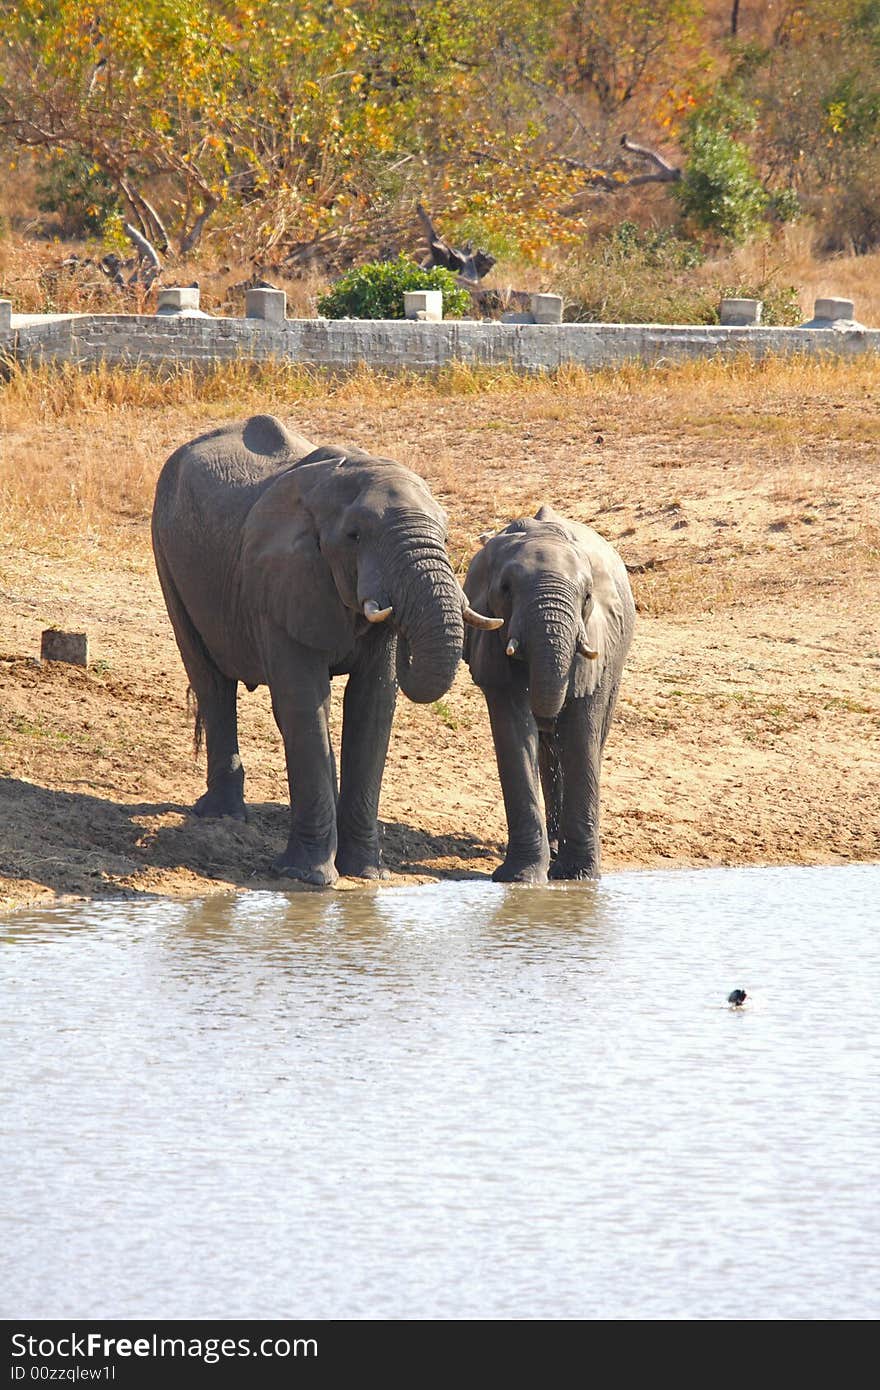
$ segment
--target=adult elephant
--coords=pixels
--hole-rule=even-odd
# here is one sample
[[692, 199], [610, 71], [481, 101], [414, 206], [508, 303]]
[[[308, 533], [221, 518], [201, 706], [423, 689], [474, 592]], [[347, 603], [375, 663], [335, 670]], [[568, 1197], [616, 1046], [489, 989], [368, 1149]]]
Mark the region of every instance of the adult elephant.
[[[499, 632], [467, 633], [464, 653], [475, 683], [483, 690], [488, 707], [508, 825], [508, 845], [505, 860], [493, 875], [496, 881], [535, 883], [551, 879], [578, 879], [598, 876], [600, 865], [599, 818], [600, 765], [634, 625], [635, 608], [625, 566], [611, 546], [589, 527], [567, 520], [544, 505], [533, 519], [515, 521], [486, 542], [470, 564], [464, 587], [470, 603], [503, 619]], [[538, 785], [544, 796], [543, 816]]]
[[[285, 748], [291, 803], [290, 839], [275, 868], [295, 879], [326, 887], [341, 873], [366, 878], [382, 877], [378, 835], [378, 801], [396, 696], [395, 671], [402, 690], [415, 702], [436, 701], [452, 684], [462, 647], [464, 617], [477, 622], [451, 569], [445, 546], [446, 517], [421, 478], [395, 462], [337, 446], [317, 448], [270, 416], [258, 416], [202, 436], [182, 446], [166, 463], [158, 480], [152, 528], [156, 566], [181, 655], [197, 702], [197, 738], [203, 728], [207, 745], [207, 791], [194, 806], [197, 815], [244, 817], [244, 773], [237, 739], [237, 685], [268, 685]], [[338, 790], [328, 722], [331, 677], [347, 673]]]

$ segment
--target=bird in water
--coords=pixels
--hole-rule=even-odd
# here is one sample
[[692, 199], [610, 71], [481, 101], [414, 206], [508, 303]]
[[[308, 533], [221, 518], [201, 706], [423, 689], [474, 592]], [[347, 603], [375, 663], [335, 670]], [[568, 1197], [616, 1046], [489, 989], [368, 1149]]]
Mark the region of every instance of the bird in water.
[[742, 1006], [748, 997], [746, 991], [741, 989], [735, 989], [728, 995], [728, 1002], [731, 1006], [738, 1007]]

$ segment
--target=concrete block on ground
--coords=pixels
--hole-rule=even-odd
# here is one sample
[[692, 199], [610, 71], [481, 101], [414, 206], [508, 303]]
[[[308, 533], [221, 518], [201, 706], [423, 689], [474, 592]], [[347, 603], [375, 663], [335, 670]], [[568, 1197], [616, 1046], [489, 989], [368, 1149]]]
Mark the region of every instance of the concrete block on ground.
[[815, 299], [814, 308], [814, 318], [834, 321], [843, 320], [850, 321], [854, 320], [854, 301], [848, 299], [824, 297]]
[[847, 299], [824, 297], [815, 299], [813, 319], [800, 326], [807, 328], [822, 328], [842, 331], [863, 329], [863, 325], [856, 321], [854, 315], [854, 302]]
[[7, 332], [11, 331], [11, 325], [12, 303], [10, 300], [0, 299], [0, 332]]
[[438, 290], [404, 291], [404, 315], [406, 319], [420, 319], [421, 321], [436, 322], [442, 321], [443, 313], [442, 291]]
[[41, 635], [41, 660], [62, 662], [83, 666], [88, 666], [88, 636], [84, 633], [66, 632], [51, 628], [43, 631]]
[[552, 294], [532, 294], [531, 299], [531, 312], [534, 322], [541, 324], [557, 324], [562, 323], [563, 301], [561, 296]]
[[760, 324], [764, 302], [754, 298], [722, 298], [720, 305], [720, 325], [725, 326], [747, 326]]
[[189, 314], [201, 316], [203, 312], [200, 308], [200, 289], [195, 286], [188, 287], [167, 287], [159, 289], [156, 315], [166, 315]]
[[286, 291], [272, 288], [262, 287], [247, 289], [246, 294], [246, 317], [272, 322], [283, 322], [286, 318]]
[[502, 314], [500, 322], [503, 324], [534, 324], [536, 321], [533, 314], [525, 312], [515, 312], [511, 311]]

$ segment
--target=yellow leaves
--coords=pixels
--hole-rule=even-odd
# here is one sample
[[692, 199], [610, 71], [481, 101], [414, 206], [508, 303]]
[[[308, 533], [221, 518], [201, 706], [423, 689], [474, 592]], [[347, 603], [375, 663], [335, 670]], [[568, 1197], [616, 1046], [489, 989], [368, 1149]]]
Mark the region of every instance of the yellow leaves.
[[826, 118], [828, 126], [834, 134], [840, 134], [845, 130], [848, 120], [847, 104], [843, 101], [829, 102], [826, 112]]

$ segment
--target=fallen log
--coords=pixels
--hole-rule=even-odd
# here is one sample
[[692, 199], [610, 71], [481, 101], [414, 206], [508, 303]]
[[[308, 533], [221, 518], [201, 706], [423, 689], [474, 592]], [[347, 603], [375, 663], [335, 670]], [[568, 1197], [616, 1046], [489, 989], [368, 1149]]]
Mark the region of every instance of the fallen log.
[[470, 241], [465, 242], [461, 248], [451, 247], [437, 231], [430, 216], [420, 202], [415, 208], [428, 246], [428, 256], [422, 263], [422, 269], [445, 268], [456, 274], [468, 289], [478, 283], [495, 266], [495, 257], [483, 250], [474, 248]]

